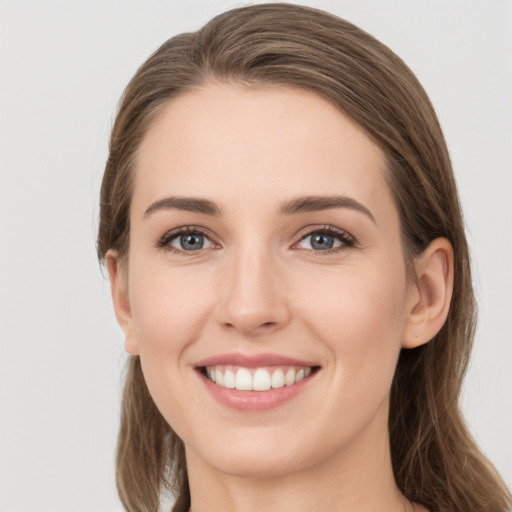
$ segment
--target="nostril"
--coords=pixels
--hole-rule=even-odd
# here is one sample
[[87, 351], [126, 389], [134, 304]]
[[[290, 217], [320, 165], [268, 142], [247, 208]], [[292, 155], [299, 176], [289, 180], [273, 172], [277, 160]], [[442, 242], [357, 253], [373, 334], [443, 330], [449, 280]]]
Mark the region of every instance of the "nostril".
[[228, 322], [224, 322], [223, 326], [228, 329], [233, 329], [242, 331], [247, 332], [252, 332], [271, 329], [275, 328], [279, 323], [270, 321], [258, 324], [257, 322], [253, 323], [247, 322], [246, 323], [242, 322], [236, 323]]

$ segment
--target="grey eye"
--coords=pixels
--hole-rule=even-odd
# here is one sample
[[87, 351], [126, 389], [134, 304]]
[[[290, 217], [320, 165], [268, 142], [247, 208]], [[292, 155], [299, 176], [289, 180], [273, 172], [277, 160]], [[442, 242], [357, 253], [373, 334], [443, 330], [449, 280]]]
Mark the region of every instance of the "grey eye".
[[299, 243], [299, 247], [305, 249], [311, 249], [319, 251], [332, 249], [341, 246], [343, 242], [337, 237], [329, 234], [320, 232], [311, 233], [304, 237]]
[[329, 249], [333, 248], [334, 244], [334, 237], [330, 235], [322, 234], [315, 234], [311, 236], [311, 244], [312, 248], [316, 250]]
[[205, 235], [198, 233], [188, 233], [179, 236], [173, 239], [170, 244], [174, 248], [185, 251], [192, 251], [199, 250], [205, 248], [211, 247], [212, 243]]

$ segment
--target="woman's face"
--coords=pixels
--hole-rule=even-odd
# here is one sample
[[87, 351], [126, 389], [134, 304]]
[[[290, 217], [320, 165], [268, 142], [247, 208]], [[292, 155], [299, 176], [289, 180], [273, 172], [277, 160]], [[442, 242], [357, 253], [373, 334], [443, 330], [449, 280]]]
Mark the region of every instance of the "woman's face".
[[369, 451], [387, 447], [388, 396], [412, 300], [401, 248], [398, 213], [384, 176], [385, 164], [382, 152], [358, 126], [322, 99], [310, 93], [288, 88], [251, 88], [214, 84], [172, 100], [153, 122], [138, 151], [131, 212], [130, 248], [121, 287], [128, 295], [123, 324], [128, 352], [140, 355], [149, 390], [161, 413], [185, 443], [189, 463], [236, 475], [281, 475]]

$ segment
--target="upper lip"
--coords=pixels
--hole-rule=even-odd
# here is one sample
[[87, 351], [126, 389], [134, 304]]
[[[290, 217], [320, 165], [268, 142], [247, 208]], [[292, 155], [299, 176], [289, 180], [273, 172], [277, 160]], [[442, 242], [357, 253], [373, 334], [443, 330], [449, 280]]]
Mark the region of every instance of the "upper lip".
[[195, 364], [196, 367], [207, 367], [221, 365], [225, 365], [238, 366], [248, 368], [254, 368], [268, 366], [299, 366], [308, 367], [319, 366], [311, 362], [276, 354], [268, 353], [253, 355], [248, 355], [235, 352], [233, 353], [228, 353], [215, 355], [202, 360]]

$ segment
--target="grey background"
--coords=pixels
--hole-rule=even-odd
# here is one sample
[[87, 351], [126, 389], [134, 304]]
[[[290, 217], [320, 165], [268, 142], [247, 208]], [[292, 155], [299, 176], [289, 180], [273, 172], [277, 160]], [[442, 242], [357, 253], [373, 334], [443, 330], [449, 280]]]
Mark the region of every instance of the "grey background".
[[[106, 152], [107, 139], [119, 95], [136, 69], [155, 48], [173, 34], [196, 29], [216, 13], [243, 3], [217, 0], [173, 1], [145, 1], [0, 0], [0, 508], [1, 512], [120, 511], [114, 484], [114, 449], [118, 422], [121, 376], [124, 362], [123, 341], [111, 309], [108, 283], [102, 276], [94, 254], [98, 193]], [[512, 2], [508, 0], [331, 0], [302, 2], [344, 16], [385, 42], [411, 66], [428, 92], [438, 112], [453, 159], [473, 251], [481, 313], [477, 342], [463, 397], [464, 409], [475, 437], [511, 486], [512, 480], [512, 337], [511, 333], [512, 173]]]

